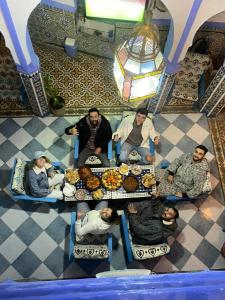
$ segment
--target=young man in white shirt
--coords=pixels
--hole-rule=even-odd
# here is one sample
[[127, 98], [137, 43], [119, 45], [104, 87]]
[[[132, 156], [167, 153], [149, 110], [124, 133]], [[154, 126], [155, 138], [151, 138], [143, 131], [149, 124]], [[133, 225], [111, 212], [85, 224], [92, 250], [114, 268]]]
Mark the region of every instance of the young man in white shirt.
[[156, 133], [152, 122], [148, 117], [148, 111], [144, 108], [139, 108], [135, 116], [129, 116], [124, 118], [116, 132], [113, 135], [114, 142], [115, 141], [121, 140], [121, 152], [119, 158], [121, 162], [127, 162], [128, 158], [130, 152], [135, 149], [140, 154], [141, 158], [141, 164], [150, 164], [153, 158], [150, 153], [149, 144], [149, 139], [150, 137], [156, 146], [159, 142], [159, 137]]
[[76, 233], [76, 239], [79, 243], [87, 234], [100, 235], [105, 234], [111, 231], [114, 224], [118, 221], [119, 217], [116, 210], [108, 207], [108, 201], [101, 201], [96, 205], [95, 210], [91, 210], [87, 202], [83, 202], [77, 203], [77, 210]]

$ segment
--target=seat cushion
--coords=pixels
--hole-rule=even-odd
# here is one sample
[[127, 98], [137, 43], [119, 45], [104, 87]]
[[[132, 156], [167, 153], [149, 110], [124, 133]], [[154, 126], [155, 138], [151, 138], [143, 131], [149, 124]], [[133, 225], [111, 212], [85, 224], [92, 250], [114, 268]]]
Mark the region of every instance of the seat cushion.
[[16, 164], [14, 173], [12, 183], [12, 190], [17, 193], [21, 194], [25, 194], [24, 183], [24, 177], [26, 162], [23, 160], [18, 158]]
[[73, 254], [76, 259], [107, 259], [109, 256], [109, 252], [107, 246], [108, 245], [84, 245], [79, 244], [75, 245]]
[[164, 243], [156, 245], [148, 245], [150, 246], [142, 245], [132, 244], [132, 251], [135, 259], [140, 260], [148, 259], [164, 255], [170, 252], [170, 247], [168, 244]]

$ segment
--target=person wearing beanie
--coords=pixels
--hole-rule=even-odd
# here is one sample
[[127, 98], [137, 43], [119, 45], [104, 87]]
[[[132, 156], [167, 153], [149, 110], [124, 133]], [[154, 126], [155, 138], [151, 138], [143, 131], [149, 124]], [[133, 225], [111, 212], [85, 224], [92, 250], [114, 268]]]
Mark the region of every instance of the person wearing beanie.
[[28, 190], [28, 194], [29, 194], [35, 197], [43, 197], [56, 198], [62, 200], [63, 198], [63, 194], [61, 190], [55, 189], [55, 185], [61, 184], [62, 186], [64, 179], [64, 174], [54, 174], [54, 169], [49, 160], [46, 156], [44, 152], [40, 151], [35, 151], [34, 158], [32, 164], [28, 171], [27, 177], [26, 184]]

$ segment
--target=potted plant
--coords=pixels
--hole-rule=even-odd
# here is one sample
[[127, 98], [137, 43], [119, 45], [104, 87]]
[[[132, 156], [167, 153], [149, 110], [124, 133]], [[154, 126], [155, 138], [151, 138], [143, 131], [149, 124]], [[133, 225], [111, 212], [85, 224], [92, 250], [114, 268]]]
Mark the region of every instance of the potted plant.
[[61, 116], [65, 114], [65, 101], [59, 94], [58, 96], [58, 92], [52, 85], [52, 84], [51, 80], [49, 76], [46, 76], [44, 79], [45, 90], [47, 95], [49, 99], [49, 102], [50, 110], [53, 114], [57, 116]]

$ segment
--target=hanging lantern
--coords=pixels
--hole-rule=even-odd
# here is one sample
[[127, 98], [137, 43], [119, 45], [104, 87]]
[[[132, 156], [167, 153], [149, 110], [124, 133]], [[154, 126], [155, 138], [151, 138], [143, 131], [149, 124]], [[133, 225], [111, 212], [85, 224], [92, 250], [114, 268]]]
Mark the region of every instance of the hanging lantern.
[[155, 96], [159, 87], [160, 79], [164, 69], [164, 63], [162, 54], [159, 45], [159, 34], [157, 26], [150, 23], [152, 14], [151, 11], [147, 11], [145, 17], [145, 24], [138, 24], [131, 35], [130, 39], [123, 44], [115, 53], [114, 74], [115, 78], [122, 100], [132, 106], [137, 106], [141, 101]]

